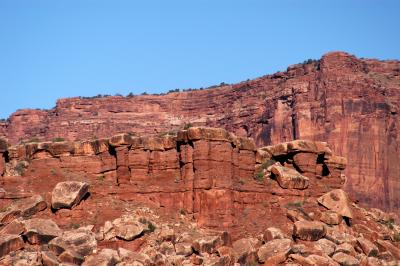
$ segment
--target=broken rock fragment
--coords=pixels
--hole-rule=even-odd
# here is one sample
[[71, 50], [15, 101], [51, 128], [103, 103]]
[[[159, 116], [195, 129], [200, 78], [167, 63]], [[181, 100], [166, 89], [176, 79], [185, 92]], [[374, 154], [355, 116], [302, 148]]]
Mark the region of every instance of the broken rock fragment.
[[271, 171], [274, 176], [281, 187], [287, 189], [305, 189], [308, 187], [309, 183], [309, 179], [306, 177], [302, 175], [294, 169], [274, 164], [271, 168]]
[[326, 229], [324, 224], [320, 222], [314, 221], [298, 221], [294, 223], [293, 231], [293, 235], [294, 237], [302, 240], [311, 241], [316, 241], [325, 236], [326, 232]]
[[353, 215], [350, 207], [348, 198], [346, 193], [341, 189], [335, 189], [325, 194], [319, 198], [317, 199], [318, 203], [319, 203], [328, 209], [336, 212], [342, 216], [345, 217], [352, 219]]
[[68, 181], [64, 182], [61, 182], [57, 184], [52, 193], [52, 208], [55, 209], [67, 208], [70, 209], [78, 204], [82, 199], [88, 192], [89, 185], [87, 183], [74, 181]]

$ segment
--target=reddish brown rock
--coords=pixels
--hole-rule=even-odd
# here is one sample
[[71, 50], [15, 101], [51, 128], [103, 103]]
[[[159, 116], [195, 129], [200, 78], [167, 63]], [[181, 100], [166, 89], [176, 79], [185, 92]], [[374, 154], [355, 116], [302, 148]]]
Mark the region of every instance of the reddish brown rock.
[[353, 217], [351, 209], [349, 204], [349, 200], [347, 195], [344, 191], [340, 189], [336, 189], [329, 192], [318, 198], [318, 203], [319, 203], [329, 209], [336, 212], [342, 216], [347, 217], [351, 219]]
[[292, 240], [288, 239], [275, 239], [268, 242], [259, 248], [257, 254], [259, 262], [263, 263], [267, 260], [273, 261], [271, 260], [275, 257], [282, 257], [286, 258], [291, 247]]
[[19, 235], [12, 235], [4, 234], [6, 235], [1, 235], [0, 240], [0, 258], [4, 256], [13, 251], [21, 249], [24, 247], [24, 243], [22, 239]]
[[36, 195], [31, 197], [19, 200], [12, 204], [7, 208], [5, 212], [0, 213], [0, 224], [6, 224], [18, 217], [28, 218], [40, 211], [44, 210], [47, 206], [46, 202], [43, 199], [40, 195]]
[[333, 52], [325, 55], [316, 62], [291, 66], [286, 71], [233, 85], [229, 85], [211, 89], [161, 95], [149, 95], [130, 97], [111, 96], [105, 97], [60, 99], [53, 110], [20, 110], [11, 115], [9, 119], [1, 124], [0, 134], [6, 136], [14, 145], [21, 139], [29, 140], [35, 137], [42, 139], [52, 139], [56, 137], [62, 137], [68, 140], [83, 139], [91, 139], [94, 135], [98, 137], [106, 137], [122, 132], [134, 131], [145, 134], [167, 132], [181, 128], [186, 124], [191, 123], [197, 126], [221, 126], [242, 136], [254, 138], [259, 146], [274, 144], [295, 139], [322, 140], [332, 144], [332, 151], [352, 160], [346, 170], [347, 181], [345, 190], [362, 202], [395, 210], [400, 206], [400, 198], [397, 192], [400, 186], [396, 179], [400, 168], [395, 159], [399, 157], [398, 125], [399, 121], [398, 111], [400, 102], [398, 69], [400, 65], [399, 61], [382, 61], [357, 58], [344, 52]]
[[56, 185], [52, 192], [52, 208], [55, 209], [68, 208], [70, 209], [79, 203], [82, 199], [88, 192], [89, 185], [87, 183], [74, 181], [68, 181], [64, 182], [61, 182]]
[[324, 237], [326, 233], [326, 229], [324, 224], [320, 222], [312, 221], [298, 221], [294, 223], [293, 232], [293, 236], [302, 240], [313, 241], [319, 240], [320, 238]]
[[271, 168], [271, 172], [274, 176], [278, 182], [281, 187], [287, 189], [305, 189], [308, 187], [309, 183], [309, 179], [299, 173], [294, 169], [289, 168], [277, 165], [273, 165]]
[[25, 230], [24, 235], [29, 243], [34, 244], [43, 244], [48, 243], [52, 239], [56, 237], [61, 235], [62, 231], [59, 228], [56, 223], [51, 220], [38, 218], [34, 218], [29, 220], [24, 221]]

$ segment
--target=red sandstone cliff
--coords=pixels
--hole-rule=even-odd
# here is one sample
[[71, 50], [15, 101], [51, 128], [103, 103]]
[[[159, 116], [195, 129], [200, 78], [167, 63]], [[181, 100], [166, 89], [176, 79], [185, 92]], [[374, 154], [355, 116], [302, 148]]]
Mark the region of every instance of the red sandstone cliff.
[[291, 66], [285, 71], [246, 82], [212, 89], [170, 94], [128, 97], [108, 97], [87, 99], [75, 98], [59, 100], [55, 108], [47, 111], [37, 110], [20, 110], [13, 114], [6, 123], [0, 125], [0, 134], [5, 135], [12, 143], [35, 137], [46, 139], [61, 137], [72, 140], [108, 136], [120, 132], [159, 133], [180, 128], [186, 123], [191, 123], [196, 125], [221, 126], [241, 136], [253, 137], [259, 145], [270, 144], [296, 139], [322, 140], [330, 143], [335, 153], [346, 157], [350, 160], [346, 173], [348, 179], [346, 190], [354, 197], [364, 203], [391, 210], [400, 210], [400, 181], [398, 175], [400, 167], [397, 162], [400, 157], [398, 132], [400, 91], [400, 62], [359, 59], [346, 53], [336, 52], [324, 55], [319, 61]]

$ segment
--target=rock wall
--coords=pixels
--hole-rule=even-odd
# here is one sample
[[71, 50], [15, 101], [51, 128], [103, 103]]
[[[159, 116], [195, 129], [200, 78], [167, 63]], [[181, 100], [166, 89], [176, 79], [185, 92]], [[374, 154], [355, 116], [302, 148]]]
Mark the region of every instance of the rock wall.
[[[32, 143], [7, 147], [5, 175], [24, 175], [19, 181], [28, 180], [23, 190], [28, 192], [31, 186], [43, 186], [42, 192], [58, 183], [61, 171], [65, 180], [80, 180], [97, 184], [92, 186], [101, 191], [110, 186], [114, 195], [124, 200], [155, 204], [160, 207], [192, 214], [201, 226], [225, 228], [238, 226], [245, 217], [236, 215], [245, 211], [250, 216], [259, 214], [259, 210], [271, 205], [280, 200], [289, 200], [293, 197], [302, 199], [319, 196], [335, 188], [341, 188], [345, 180], [343, 173], [346, 164], [343, 158], [334, 155], [325, 142], [303, 141], [295, 141], [257, 149], [253, 139], [238, 137], [220, 128], [193, 127], [186, 130], [178, 131], [176, 137], [172, 135], [140, 137], [127, 134], [119, 134], [107, 139], [76, 142], [54, 142]], [[282, 184], [265, 177], [270, 170], [266, 168], [275, 165], [292, 171], [307, 181], [307, 187], [286, 189]], [[296, 182], [285, 175], [286, 183]], [[36, 179], [36, 184], [28, 182], [33, 175]]]
[[133, 131], [138, 133], [157, 134], [180, 129], [187, 123], [199, 126], [223, 127], [239, 136], [254, 138], [258, 145], [268, 145], [298, 139], [319, 140], [331, 143], [333, 152], [349, 158], [351, 162], [346, 170], [347, 177], [346, 190], [354, 197], [366, 204], [390, 210], [398, 210], [400, 206], [400, 182], [398, 177], [400, 152], [398, 132], [400, 92], [400, 62], [360, 59], [342, 52], [333, 52], [325, 55], [318, 61], [290, 66], [286, 71], [233, 85], [229, 85], [211, 89], [163, 95], [151, 95], [128, 97], [72, 98], [59, 100], [53, 110], [21, 110], [16, 112], [0, 128], [0, 134], [4, 135], [14, 144], [23, 139], [40, 138], [45, 140], [60, 137], [70, 140], [100, 138], [123, 132]]

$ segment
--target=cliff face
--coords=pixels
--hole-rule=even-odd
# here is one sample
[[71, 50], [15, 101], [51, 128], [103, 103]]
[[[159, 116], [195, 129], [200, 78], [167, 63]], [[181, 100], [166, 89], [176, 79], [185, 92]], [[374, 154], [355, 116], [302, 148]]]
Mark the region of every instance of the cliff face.
[[398, 130], [399, 117], [398, 112], [400, 97], [400, 61], [380, 61], [359, 59], [342, 52], [325, 54], [319, 61], [291, 66], [287, 71], [241, 83], [212, 89], [170, 94], [128, 97], [109, 97], [86, 99], [78, 98], [60, 99], [55, 108], [47, 111], [37, 110], [20, 110], [13, 114], [6, 123], [0, 125], [0, 133], [8, 138], [14, 144], [20, 140], [34, 138], [49, 139], [60, 137], [70, 140], [105, 137], [122, 132], [133, 132], [151, 134], [156, 134], [181, 128], [187, 123], [202, 126], [218, 126], [234, 132], [239, 136], [255, 138], [257, 145], [267, 145], [297, 139], [322, 140], [330, 143], [334, 152], [348, 158], [350, 164], [346, 169], [347, 181], [344, 187], [353, 197], [370, 206], [376, 206], [390, 210], [398, 210], [400, 206], [400, 180], [398, 176], [400, 167], [397, 162], [400, 157]]

